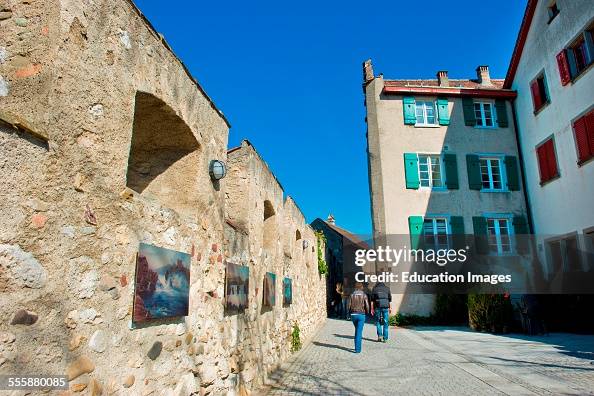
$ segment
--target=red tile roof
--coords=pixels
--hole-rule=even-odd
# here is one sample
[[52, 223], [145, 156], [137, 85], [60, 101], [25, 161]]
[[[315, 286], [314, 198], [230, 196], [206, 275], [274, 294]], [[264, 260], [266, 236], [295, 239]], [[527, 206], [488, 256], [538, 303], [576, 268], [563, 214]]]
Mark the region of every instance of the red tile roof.
[[[503, 87], [504, 79], [491, 79], [493, 86], [487, 86], [481, 85], [477, 80], [463, 79], [449, 79], [449, 88], [460, 88], [483, 89], [500, 89]], [[438, 80], [436, 79], [398, 79], [394, 80], [385, 80], [384, 82], [385, 86], [396, 87], [439, 87]]]

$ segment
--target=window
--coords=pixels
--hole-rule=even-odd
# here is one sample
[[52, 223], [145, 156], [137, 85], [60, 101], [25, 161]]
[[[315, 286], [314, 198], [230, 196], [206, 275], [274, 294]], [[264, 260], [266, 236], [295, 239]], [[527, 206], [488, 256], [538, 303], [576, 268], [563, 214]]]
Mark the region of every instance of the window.
[[594, 110], [591, 110], [589, 113], [579, 118], [573, 123], [573, 127], [575, 135], [576, 146], [578, 154], [578, 164], [581, 164], [594, 157]]
[[540, 181], [541, 185], [559, 176], [554, 146], [554, 141], [552, 137], [551, 137], [536, 148], [538, 162], [540, 174]]
[[448, 226], [448, 222], [447, 218], [429, 218], [425, 217], [423, 224], [423, 236], [426, 248], [427, 247], [438, 249], [447, 249], [449, 245], [449, 241], [448, 237], [449, 233]]
[[530, 86], [533, 102], [535, 114], [537, 112], [547, 104], [550, 102], [546, 81], [544, 73], [541, 74], [531, 82]]
[[494, 127], [495, 125], [493, 107], [492, 103], [484, 102], [474, 102], [474, 107], [476, 123], [476, 126], [481, 127]]
[[431, 101], [416, 101], [415, 103], [416, 125], [436, 125], [436, 116], [435, 103]]
[[558, 15], [560, 11], [557, 5], [556, 1], [555, 0], [548, 8], [549, 19], [548, 21], [549, 23]]
[[440, 155], [429, 155], [419, 154], [419, 177], [420, 187], [444, 188], [444, 179], [442, 169], [442, 161]]
[[479, 160], [481, 173], [482, 189], [491, 190], [503, 190], [503, 182], [501, 162], [501, 158], [480, 158]]
[[487, 230], [489, 250], [491, 253], [502, 254], [507, 254], [512, 253], [512, 244], [510, 236], [511, 232], [510, 222], [510, 218], [487, 218]]
[[562, 85], [565, 86], [586, 70], [594, 61], [594, 25], [590, 25], [568, 46], [561, 51], [557, 56], [557, 61]]
[[573, 57], [575, 59], [575, 63], [576, 73], [579, 74], [588, 66], [589, 62], [589, 58], [586, 45], [585, 39], [582, 37], [570, 47], [570, 51], [572, 51]]

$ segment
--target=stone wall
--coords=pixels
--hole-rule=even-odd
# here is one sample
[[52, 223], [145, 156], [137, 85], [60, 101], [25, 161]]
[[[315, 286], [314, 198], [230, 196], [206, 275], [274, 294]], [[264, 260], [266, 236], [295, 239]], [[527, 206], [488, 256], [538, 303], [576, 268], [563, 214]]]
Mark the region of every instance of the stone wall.
[[[4, 188], [0, 192], [0, 374], [33, 373], [69, 373], [71, 389], [97, 394], [163, 394], [218, 393], [249, 390], [264, 380], [267, 370], [288, 356], [287, 328], [297, 319], [307, 336], [322, 319], [324, 305], [317, 306], [302, 293], [324, 293], [314, 287], [322, 281], [306, 260], [287, 259], [281, 254], [264, 258], [260, 253], [260, 225], [248, 215], [262, 209], [263, 201], [255, 200], [255, 191], [268, 194], [278, 214], [291, 212], [290, 223], [301, 226], [303, 238], [314, 238], [290, 199], [283, 203], [281, 190], [274, 183], [258, 184], [258, 188], [240, 187], [254, 195], [246, 198], [241, 190], [234, 191], [233, 172], [220, 183], [212, 183], [207, 169], [210, 159], [227, 159], [228, 123], [194, 79], [130, 1], [111, 1], [53, 0], [29, 2], [0, 0], [0, 173]], [[189, 317], [134, 327], [131, 322], [136, 250], [140, 241], [192, 254]], [[225, 315], [223, 306], [224, 264], [227, 259], [254, 266], [250, 311], [243, 315]], [[264, 267], [294, 277], [294, 306], [260, 314], [258, 287]], [[225, 218], [226, 201], [232, 210], [236, 193], [246, 200], [245, 230], [227, 225]], [[260, 183], [271, 178], [267, 175], [250, 179]], [[280, 240], [286, 227], [275, 228]]]
[[[282, 188], [272, 173], [251, 144], [244, 140], [240, 147], [230, 150], [228, 154], [228, 184], [235, 193], [228, 196], [226, 214], [228, 222], [226, 233], [226, 247], [230, 254], [229, 261], [250, 266], [250, 293], [249, 308], [245, 313], [232, 319], [252, 328], [249, 348], [242, 348], [258, 351], [251, 358], [264, 366], [265, 372], [290, 355], [290, 340], [288, 336], [294, 324], [298, 323], [303, 339], [309, 339], [326, 317], [326, 278], [318, 274], [315, 231], [306, 223], [303, 215], [291, 197], [284, 197]], [[272, 310], [262, 307], [263, 277], [266, 272], [276, 273], [276, 305]], [[285, 308], [282, 304], [282, 280], [285, 276], [291, 278], [293, 285], [293, 303]], [[267, 227], [275, 230], [273, 240], [266, 242]], [[265, 219], [269, 202], [274, 213]], [[244, 235], [244, 244], [238, 245], [238, 234]]]

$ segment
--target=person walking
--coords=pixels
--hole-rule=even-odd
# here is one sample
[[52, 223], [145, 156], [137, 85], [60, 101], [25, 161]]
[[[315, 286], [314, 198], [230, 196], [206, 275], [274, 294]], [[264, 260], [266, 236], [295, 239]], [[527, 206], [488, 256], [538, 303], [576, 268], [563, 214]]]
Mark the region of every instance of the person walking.
[[371, 315], [375, 317], [378, 342], [387, 342], [389, 335], [389, 315], [391, 312], [390, 304], [392, 299], [391, 290], [382, 282], [378, 282], [372, 290], [371, 307]]
[[363, 289], [362, 283], [358, 282], [355, 285], [355, 290], [351, 295], [348, 301], [348, 310], [355, 329], [354, 343], [355, 345], [355, 353], [360, 353], [362, 348], [362, 335], [367, 313], [370, 311], [368, 298]]

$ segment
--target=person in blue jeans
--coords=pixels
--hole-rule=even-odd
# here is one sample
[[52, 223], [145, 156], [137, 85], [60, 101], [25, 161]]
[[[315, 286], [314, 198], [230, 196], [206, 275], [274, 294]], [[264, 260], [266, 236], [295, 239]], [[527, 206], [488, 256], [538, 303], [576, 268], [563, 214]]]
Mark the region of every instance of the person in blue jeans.
[[378, 342], [387, 342], [389, 335], [389, 323], [390, 305], [392, 298], [391, 291], [383, 282], [379, 282], [373, 287], [371, 295], [371, 306], [372, 316], [375, 316]]
[[360, 353], [362, 348], [362, 335], [367, 313], [370, 311], [368, 298], [363, 289], [362, 283], [358, 282], [355, 285], [355, 290], [351, 295], [348, 302], [348, 310], [355, 329], [354, 344], [355, 342], [355, 353]]

